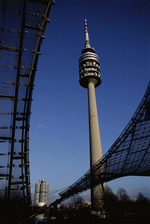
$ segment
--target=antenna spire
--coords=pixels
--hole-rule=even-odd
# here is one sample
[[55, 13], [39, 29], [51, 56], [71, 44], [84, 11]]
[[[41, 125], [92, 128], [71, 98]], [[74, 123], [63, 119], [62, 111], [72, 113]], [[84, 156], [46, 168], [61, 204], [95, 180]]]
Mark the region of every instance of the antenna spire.
[[89, 36], [87, 28], [87, 21], [85, 16], [85, 48], [91, 48], [89, 40]]

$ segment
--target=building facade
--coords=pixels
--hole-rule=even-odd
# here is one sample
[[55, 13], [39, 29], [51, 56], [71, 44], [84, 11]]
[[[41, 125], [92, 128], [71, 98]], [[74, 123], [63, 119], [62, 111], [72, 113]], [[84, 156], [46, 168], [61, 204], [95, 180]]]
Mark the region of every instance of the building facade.
[[39, 205], [39, 203], [43, 203], [41, 204], [45, 203], [47, 206], [48, 204], [48, 200], [49, 184], [44, 180], [39, 180], [38, 183], [35, 184], [35, 188], [34, 203], [35, 205]]

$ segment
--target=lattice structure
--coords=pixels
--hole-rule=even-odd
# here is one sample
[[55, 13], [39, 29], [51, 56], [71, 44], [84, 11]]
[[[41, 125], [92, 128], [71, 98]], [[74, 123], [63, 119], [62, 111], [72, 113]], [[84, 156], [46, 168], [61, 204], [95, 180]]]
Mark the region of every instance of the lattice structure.
[[[130, 175], [141, 176], [150, 176], [150, 81], [146, 91], [146, 92], [141, 102], [130, 121], [125, 128], [118, 138], [111, 147], [105, 155], [93, 166], [93, 169], [87, 172], [78, 180], [76, 182], [60, 193], [61, 198], [53, 203], [59, 203], [73, 195], [77, 194], [101, 183], [107, 182], [114, 179], [121, 177]], [[91, 173], [96, 173], [95, 180], [91, 180]]]
[[16, 196], [23, 197], [29, 205], [31, 202], [30, 180], [29, 159], [29, 134], [32, 94], [34, 84], [34, 80], [38, 59], [40, 52], [40, 48], [47, 22], [49, 22], [48, 18], [51, 6], [54, 2], [51, 0], [1, 0], [0, 3], [0, 191], [1, 197], [6, 197], [10, 198]]

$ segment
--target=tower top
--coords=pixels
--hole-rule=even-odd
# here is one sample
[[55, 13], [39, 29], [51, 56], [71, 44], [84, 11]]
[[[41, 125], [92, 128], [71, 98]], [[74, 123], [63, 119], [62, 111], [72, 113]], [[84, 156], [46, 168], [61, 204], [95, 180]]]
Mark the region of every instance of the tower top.
[[99, 61], [98, 55], [95, 52], [94, 48], [91, 48], [90, 44], [88, 31], [87, 26], [87, 21], [85, 17], [85, 50], [84, 48], [81, 52], [81, 55], [79, 59], [79, 76], [80, 80], [79, 81], [81, 86], [85, 88], [88, 88], [89, 79], [91, 78], [95, 79], [95, 87], [99, 86], [101, 82], [101, 77]]
[[90, 44], [88, 31], [87, 26], [87, 20], [85, 16], [85, 48], [91, 48]]

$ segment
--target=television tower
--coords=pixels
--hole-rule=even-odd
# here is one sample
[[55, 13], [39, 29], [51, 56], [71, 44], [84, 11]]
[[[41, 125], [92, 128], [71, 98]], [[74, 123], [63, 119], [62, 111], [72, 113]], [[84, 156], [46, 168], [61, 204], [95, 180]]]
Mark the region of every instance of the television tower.
[[[93, 166], [102, 156], [102, 151], [100, 137], [98, 118], [95, 91], [95, 87], [99, 86], [101, 83], [101, 77], [99, 61], [98, 55], [95, 52], [94, 48], [91, 48], [89, 40], [89, 36], [87, 28], [87, 21], [85, 17], [85, 49], [83, 49], [81, 53], [81, 57], [79, 59], [79, 69], [80, 85], [83, 87], [88, 89], [88, 97], [89, 119], [89, 127], [90, 149], [90, 168], [91, 170]], [[100, 199], [102, 196], [102, 187], [103, 186], [99, 185], [95, 187], [91, 187], [91, 204], [92, 208], [96, 208], [99, 204], [101, 200]], [[93, 181], [95, 178], [94, 173], [92, 177]]]

